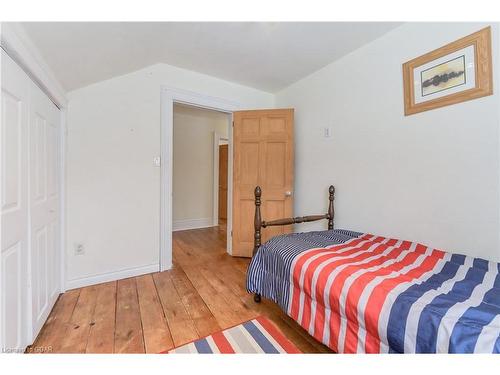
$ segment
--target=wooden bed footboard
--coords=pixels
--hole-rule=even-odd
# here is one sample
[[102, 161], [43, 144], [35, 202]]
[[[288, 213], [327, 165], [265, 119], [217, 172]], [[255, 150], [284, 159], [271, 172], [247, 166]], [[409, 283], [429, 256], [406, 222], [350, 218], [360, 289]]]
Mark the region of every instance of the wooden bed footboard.
[[329, 204], [327, 213], [318, 215], [301, 216], [290, 218], [285, 218], [269, 221], [262, 220], [260, 207], [261, 205], [261, 200], [262, 190], [259, 185], [256, 187], [254, 192], [255, 198], [254, 235], [254, 245], [253, 254], [255, 254], [261, 245], [261, 229], [270, 226], [277, 226], [290, 225], [300, 223], [316, 221], [324, 219], [328, 220], [328, 228], [329, 230], [333, 229], [334, 219], [334, 197], [335, 189], [333, 185], [330, 185], [329, 190]]

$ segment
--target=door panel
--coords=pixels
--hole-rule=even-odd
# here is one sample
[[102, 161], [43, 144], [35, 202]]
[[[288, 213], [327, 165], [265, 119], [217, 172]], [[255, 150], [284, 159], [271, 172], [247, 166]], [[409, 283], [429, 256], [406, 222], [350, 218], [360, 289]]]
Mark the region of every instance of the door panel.
[[59, 178], [58, 169], [58, 146], [59, 148], [58, 139], [58, 127], [54, 123], [50, 123], [46, 129], [47, 135], [47, 147], [46, 151], [47, 159], [47, 194], [49, 199], [53, 198], [58, 196], [59, 184], [58, 185]]
[[243, 172], [239, 174], [240, 178], [240, 185], [254, 185], [258, 183], [259, 159], [258, 160], [259, 150], [260, 146], [258, 142], [241, 142], [239, 145], [239, 156], [240, 154], [239, 166]]
[[31, 274], [34, 281], [32, 295], [32, 321], [34, 336], [38, 333], [47, 318], [60, 290], [59, 281], [60, 260], [59, 241], [59, 195], [58, 190], [59, 128], [59, 113], [57, 109], [37, 86], [32, 83], [31, 92], [31, 126], [30, 137], [31, 163], [30, 183], [31, 199], [30, 203], [31, 215]]
[[31, 137], [33, 146], [32, 149], [32, 160], [31, 164], [33, 172], [31, 176], [32, 180], [31, 186], [32, 188], [32, 203], [44, 201], [46, 197], [46, 185], [45, 181], [46, 175], [46, 149], [45, 145], [46, 139], [45, 133], [46, 127], [46, 120], [40, 113], [33, 113], [34, 120], [33, 120], [33, 126], [31, 130]]
[[266, 160], [265, 164], [267, 180], [268, 187], [279, 188], [283, 188], [286, 184], [286, 155], [287, 151], [285, 142], [277, 143], [279, 142], [270, 142], [266, 145], [267, 147], [266, 154]]
[[219, 145], [219, 188], [218, 201], [219, 205], [218, 210], [218, 217], [223, 220], [227, 220], [227, 205], [228, 183], [228, 144], [224, 145]]
[[[236, 256], [251, 256], [254, 244], [254, 189], [258, 184], [262, 189], [262, 211], [264, 221], [293, 216], [293, 109], [272, 110], [241, 111], [234, 113], [234, 123], [233, 138], [234, 142], [233, 181], [233, 232], [232, 253]], [[287, 233], [292, 230], [292, 226], [267, 228], [262, 231], [264, 241], [277, 234]]]
[[2, 253], [2, 264], [1, 268], [2, 274], [2, 292], [3, 304], [6, 308], [2, 312], [2, 336], [3, 348], [15, 349], [24, 347], [26, 340], [23, 336], [25, 333], [24, 326], [25, 324], [23, 310], [26, 306], [21, 297], [24, 295], [23, 290], [25, 288], [24, 281], [26, 273], [23, 269], [24, 256], [22, 242], [18, 242], [6, 249]]
[[28, 156], [28, 114], [29, 86], [23, 71], [2, 50], [1, 113], [1, 181], [2, 185], [1, 206], [1, 264], [0, 287], [1, 302], [0, 317], [0, 349], [23, 349], [28, 343], [27, 291], [28, 285], [28, 215], [28, 182]]
[[21, 172], [21, 168], [22, 158], [20, 145], [22, 134], [22, 130], [20, 126], [22, 105], [19, 98], [12, 96], [9, 92], [2, 90], [2, 125], [2, 130], [3, 140], [2, 147], [3, 151], [2, 155], [4, 175], [2, 181], [2, 208], [4, 211], [9, 210], [16, 210], [20, 208], [21, 199], [20, 194], [20, 184], [22, 183]]
[[45, 264], [47, 257], [47, 228], [45, 227], [40, 228], [34, 233], [31, 252], [32, 254], [32, 261], [35, 267], [33, 274], [33, 286], [32, 286], [34, 298], [33, 302], [34, 316], [35, 321], [39, 319], [45, 309], [48, 302], [47, 296], [45, 292], [46, 289]]

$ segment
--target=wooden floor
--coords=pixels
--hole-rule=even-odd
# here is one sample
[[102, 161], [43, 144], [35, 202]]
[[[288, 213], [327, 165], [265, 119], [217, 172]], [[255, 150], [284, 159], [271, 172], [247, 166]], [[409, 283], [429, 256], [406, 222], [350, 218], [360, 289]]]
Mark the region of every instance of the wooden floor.
[[263, 314], [274, 321], [286, 336], [303, 352], [331, 352], [328, 348], [317, 342], [278, 308], [276, 304], [266, 301], [256, 304], [245, 289], [245, 274], [250, 259], [230, 257], [225, 250], [226, 230], [222, 227], [173, 232], [173, 253], [174, 265], [172, 270], [126, 279], [68, 291], [60, 296], [51, 313], [30, 351], [35, 352], [72, 353], [157, 353], [232, 326]]

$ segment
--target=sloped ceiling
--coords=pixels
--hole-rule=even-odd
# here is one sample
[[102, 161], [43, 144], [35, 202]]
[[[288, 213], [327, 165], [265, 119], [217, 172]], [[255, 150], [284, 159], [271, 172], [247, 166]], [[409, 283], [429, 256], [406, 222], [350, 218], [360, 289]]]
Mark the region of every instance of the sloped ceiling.
[[71, 91], [105, 79], [124, 74], [158, 63], [164, 63], [206, 74], [269, 92], [276, 92], [400, 25], [399, 23], [352, 22], [310, 23], [218, 23], [126, 22], [82, 23], [33, 22], [21, 24], [66, 90]]

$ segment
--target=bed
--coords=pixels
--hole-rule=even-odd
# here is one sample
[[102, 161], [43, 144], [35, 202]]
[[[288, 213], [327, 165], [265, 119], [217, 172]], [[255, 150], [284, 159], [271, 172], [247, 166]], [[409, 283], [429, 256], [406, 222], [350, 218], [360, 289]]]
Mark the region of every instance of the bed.
[[[247, 273], [247, 290], [255, 294], [254, 299], [259, 303], [262, 297], [272, 300], [314, 337], [337, 353], [500, 353], [500, 264], [482, 259], [450, 253], [413, 242], [333, 228], [334, 211], [333, 204], [335, 188], [329, 187], [329, 208], [327, 214], [275, 220], [267, 222], [261, 219], [260, 204], [262, 191], [258, 186], [255, 191], [255, 243], [254, 254]], [[264, 244], [260, 243], [262, 229], [275, 225], [286, 225], [328, 219], [328, 230], [276, 236]]]

